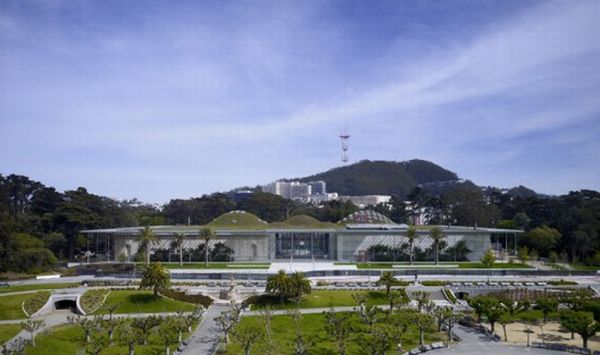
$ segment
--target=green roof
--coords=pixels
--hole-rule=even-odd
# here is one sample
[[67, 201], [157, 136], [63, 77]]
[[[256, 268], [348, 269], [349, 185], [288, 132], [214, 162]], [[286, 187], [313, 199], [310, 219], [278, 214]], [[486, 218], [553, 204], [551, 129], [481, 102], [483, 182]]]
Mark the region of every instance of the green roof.
[[304, 228], [313, 229], [321, 229], [336, 228], [336, 224], [328, 222], [322, 222], [313, 217], [306, 215], [297, 215], [289, 218], [285, 221], [281, 222], [274, 222], [269, 224], [269, 229], [279, 229], [277, 228], [285, 229]]
[[224, 228], [247, 229], [263, 229], [267, 228], [268, 224], [255, 215], [244, 211], [230, 211], [232, 212], [225, 213], [215, 219], [206, 225], [207, 227], [216, 228]]

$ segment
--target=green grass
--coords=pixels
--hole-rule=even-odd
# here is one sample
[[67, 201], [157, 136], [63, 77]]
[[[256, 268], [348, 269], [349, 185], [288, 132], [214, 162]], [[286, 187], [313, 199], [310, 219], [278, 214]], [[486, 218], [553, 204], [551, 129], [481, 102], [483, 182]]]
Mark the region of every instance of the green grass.
[[[528, 265], [520, 263], [496, 263], [492, 265], [491, 269], [530, 269], [532, 268]], [[459, 263], [459, 268], [464, 269], [485, 269], [482, 263], [476, 262], [466, 262], [464, 263]]]
[[81, 309], [88, 314], [95, 312], [103, 304], [105, 297], [110, 291], [109, 289], [92, 289], [85, 292], [80, 300]]
[[[179, 301], [159, 296], [155, 297], [151, 291], [143, 290], [112, 290], [106, 300], [105, 305], [113, 305], [118, 304], [119, 306], [115, 313], [156, 313], [165, 312], [192, 311], [196, 308], [194, 304]], [[94, 313], [97, 314], [107, 314], [103, 306]]]
[[[318, 354], [331, 355], [338, 354], [334, 344], [331, 339], [327, 334], [324, 327], [326, 322], [324, 314], [304, 314], [299, 322], [303, 337], [314, 341], [314, 345], [310, 349], [310, 354]], [[294, 323], [290, 317], [286, 315], [273, 316], [272, 323], [272, 329], [273, 339], [276, 344], [278, 349], [277, 353], [284, 354], [289, 354], [293, 353], [293, 349], [292, 345], [295, 338], [295, 327]], [[366, 353], [364, 349], [359, 343], [359, 337], [366, 333], [366, 326], [360, 322], [358, 314], [354, 313], [351, 318], [352, 324], [358, 329], [352, 333], [347, 344], [347, 354], [359, 354]], [[392, 318], [396, 320], [402, 319], [404, 324], [408, 326], [406, 332], [403, 333], [401, 340], [405, 350], [410, 349], [415, 347], [418, 341], [418, 333], [415, 327], [409, 324], [407, 317], [407, 312], [402, 314], [395, 314]], [[425, 332], [425, 339], [427, 343], [441, 341], [447, 338], [443, 335], [432, 330]], [[243, 317], [241, 323], [251, 323], [264, 330], [264, 326], [260, 317], [248, 316], [250, 317]], [[243, 354], [243, 352], [238, 344], [234, 343], [229, 343], [227, 347], [227, 354], [232, 355]], [[262, 353], [259, 346], [255, 346], [252, 350], [253, 355]], [[379, 322], [391, 324], [391, 318], [389, 322], [382, 314]], [[397, 354], [397, 351], [391, 345], [387, 354]]]
[[3, 324], [1, 325], [0, 326], [0, 344], [2, 344], [9, 340], [18, 334], [21, 330], [21, 326], [18, 324]]
[[50, 284], [39, 284], [19, 285], [3, 287], [0, 287], [0, 294], [24, 291], [41, 290], [61, 289], [65, 288], [76, 287], [80, 285], [76, 283], [52, 283]]
[[[328, 307], [332, 305], [336, 307], [341, 306], [358, 306], [352, 297], [352, 294], [359, 293], [363, 293], [367, 295], [367, 305], [380, 305], [388, 303], [387, 297], [383, 291], [358, 291], [336, 290], [331, 291], [327, 290], [313, 290], [310, 295], [305, 295], [299, 305], [300, 308], [321, 308]], [[276, 303], [272, 305], [274, 309], [288, 309], [295, 308], [297, 304], [290, 302], [282, 304]], [[261, 308], [257, 304], [255, 307]]]
[[32, 315], [36, 312], [46, 304], [51, 295], [49, 291], [39, 291], [29, 297], [23, 302], [23, 307], [28, 314]]
[[[357, 263], [356, 265], [358, 269], [396, 269], [409, 268], [413, 269], [421, 266], [425, 266], [429, 269], [434, 268], [434, 262], [417, 262], [410, 266], [408, 262], [377, 262], [375, 263]], [[470, 268], [479, 269], [484, 268], [482, 263], [477, 262], [440, 262], [440, 267], [446, 269], [453, 268], [445, 265], [457, 265], [457, 268], [466, 269]], [[496, 263], [490, 268], [495, 269], [502, 269], [531, 268], [530, 266], [520, 263]], [[336, 263], [336, 265], [351, 265], [354, 263]]]
[[[36, 348], [29, 346], [26, 349], [26, 354], [31, 355], [77, 354], [86, 347], [83, 342], [84, 336], [82, 329], [74, 325], [61, 325], [53, 328], [41, 334], [36, 337]], [[136, 345], [135, 350], [135, 355], [149, 355], [164, 354], [165, 350], [162, 339], [155, 331], [149, 336], [149, 345]], [[100, 354], [107, 355], [127, 354], [127, 346], [115, 342], [115, 345], [106, 347]], [[172, 351], [178, 346], [174, 343], [170, 347]], [[83, 350], [82, 354], [87, 353]], [[187, 332], [184, 337], [188, 336]]]
[[237, 263], [215, 262], [211, 262], [207, 267], [203, 262], [193, 263], [185, 263], [185, 261], [183, 265], [179, 265], [179, 263], [162, 263], [163, 266], [168, 269], [267, 269], [270, 267], [270, 263]]
[[[50, 294], [50, 293], [46, 291], [42, 291], [37, 293], [22, 294], [12, 295], [0, 296], [0, 320], [24, 319], [28, 316], [23, 312], [22, 307], [23, 302], [31, 303], [31, 309], [35, 308], [41, 302], [42, 298], [40, 294], [44, 295], [46, 301]], [[29, 302], [35, 300], [37, 302]]]
[[600, 270], [600, 267], [596, 266], [585, 265], [581, 264], [574, 264], [573, 263], [569, 264], [569, 266], [576, 270], [593, 271], [595, 271]]

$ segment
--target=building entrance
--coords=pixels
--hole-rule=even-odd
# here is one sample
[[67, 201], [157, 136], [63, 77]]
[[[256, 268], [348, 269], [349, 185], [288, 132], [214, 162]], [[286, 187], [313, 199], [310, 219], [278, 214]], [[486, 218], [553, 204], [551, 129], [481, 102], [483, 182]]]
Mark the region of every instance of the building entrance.
[[288, 232], [284, 233], [276, 233], [276, 258], [280, 259], [283, 258], [310, 259], [329, 259], [329, 233], [295, 232]]

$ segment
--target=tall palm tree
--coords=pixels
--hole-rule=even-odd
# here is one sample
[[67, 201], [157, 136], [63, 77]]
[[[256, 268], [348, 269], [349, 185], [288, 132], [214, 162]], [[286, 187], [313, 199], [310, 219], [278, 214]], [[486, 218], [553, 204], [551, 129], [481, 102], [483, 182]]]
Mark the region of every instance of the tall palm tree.
[[176, 233], [175, 236], [175, 243], [177, 247], [179, 254], [179, 264], [182, 265], [183, 265], [183, 244], [185, 237], [182, 233]]
[[200, 230], [199, 237], [204, 241], [205, 251], [205, 266], [208, 266], [209, 244], [209, 241], [215, 237], [215, 236], [214, 232], [209, 228], [205, 227]]
[[146, 265], [150, 265], [150, 248], [151, 244], [155, 244], [157, 241], [157, 237], [148, 225], [146, 225], [144, 229], [142, 231], [138, 239], [140, 246], [144, 246], [145, 247], [146, 255]]
[[409, 249], [410, 261], [410, 265], [413, 265], [414, 253], [414, 243], [418, 236], [416, 227], [412, 225], [408, 227], [407, 231], [406, 236], [409, 242], [410, 250]]
[[274, 295], [278, 295], [280, 298], [280, 302], [283, 303], [286, 297], [290, 294], [291, 288], [291, 283], [290, 279], [286, 274], [284, 270], [280, 270], [277, 274], [272, 275], [267, 278], [266, 287], [266, 293]]
[[432, 237], [435, 250], [434, 249], [435, 255], [434, 253], [435, 259], [435, 264], [438, 265], [439, 263], [439, 247], [441, 242], [445, 237], [445, 236], [442, 231], [439, 227], [435, 227], [431, 229], [430, 233], [430, 237], [431, 239]]

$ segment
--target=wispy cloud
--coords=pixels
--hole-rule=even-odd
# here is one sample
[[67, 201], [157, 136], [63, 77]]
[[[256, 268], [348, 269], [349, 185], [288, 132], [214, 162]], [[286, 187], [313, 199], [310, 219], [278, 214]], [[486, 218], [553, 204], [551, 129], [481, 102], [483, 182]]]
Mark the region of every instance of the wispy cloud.
[[[135, 196], [156, 201], [265, 182], [283, 176], [303, 175], [332, 167], [337, 161], [336, 130], [343, 124], [350, 124], [352, 132], [351, 157], [379, 159], [428, 158], [480, 183], [502, 185], [526, 184], [543, 192], [559, 193], [578, 188], [598, 188], [600, 149], [591, 133], [600, 127], [600, 44], [594, 36], [600, 32], [600, 3], [592, 1], [514, 2], [501, 1], [488, 8], [470, 7], [468, 19], [452, 5], [445, 8], [410, 8], [413, 4], [399, 3], [390, 8], [349, 11], [357, 2], [341, 8], [334, 2], [243, 5], [239, 3], [180, 4], [169, 8], [158, 3], [142, 8], [108, 3], [102, 6], [81, 1], [77, 6], [23, 7], [10, 3], [0, 13], [0, 62], [0, 148], [3, 173], [18, 171], [66, 188], [82, 183], [106, 194], [122, 197]], [[133, 183], [138, 177], [162, 186], [148, 190]], [[66, 179], [62, 174], [66, 166], [76, 173]], [[531, 167], [531, 159], [547, 163]], [[578, 160], [577, 170], [570, 162]]]

